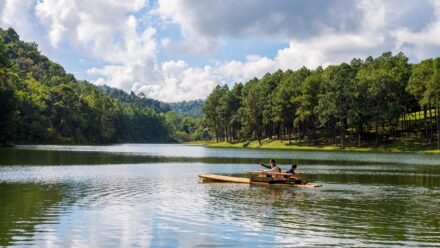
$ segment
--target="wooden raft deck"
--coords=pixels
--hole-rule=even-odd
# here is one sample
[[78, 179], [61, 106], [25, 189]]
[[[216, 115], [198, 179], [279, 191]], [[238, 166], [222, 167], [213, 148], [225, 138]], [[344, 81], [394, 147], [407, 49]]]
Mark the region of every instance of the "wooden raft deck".
[[201, 182], [212, 181], [230, 182], [237, 183], [250, 183], [250, 179], [249, 178], [235, 177], [227, 176], [212, 174], [200, 174], [199, 177], [201, 180]]
[[240, 183], [244, 183], [256, 185], [260, 185], [267, 186], [271, 185], [278, 186], [286, 186], [295, 187], [308, 188], [312, 188], [321, 187], [321, 185], [317, 184], [313, 184], [309, 183], [305, 184], [294, 184], [272, 183], [272, 184], [261, 182], [251, 182], [250, 178], [238, 177], [234, 177], [221, 175], [213, 174], [199, 174], [200, 182], [204, 183], [205, 182], [223, 182]]

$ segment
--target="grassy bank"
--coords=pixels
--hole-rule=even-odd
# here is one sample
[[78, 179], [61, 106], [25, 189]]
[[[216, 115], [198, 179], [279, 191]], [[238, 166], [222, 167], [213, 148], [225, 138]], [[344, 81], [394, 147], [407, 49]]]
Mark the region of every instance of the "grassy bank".
[[402, 141], [397, 144], [389, 144], [376, 147], [366, 147], [368, 146], [357, 147], [353, 146], [342, 149], [335, 145], [320, 145], [316, 146], [307, 144], [298, 144], [293, 142], [289, 144], [288, 141], [281, 142], [280, 140], [271, 140], [265, 139], [260, 145], [258, 141], [246, 141], [229, 143], [231, 142], [221, 142], [217, 143], [213, 141], [201, 141], [189, 142], [185, 144], [195, 144], [204, 145], [210, 147], [235, 148], [271, 149], [294, 150], [311, 150], [334, 151], [354, 151], [377, 152], [413, 152], [440, 153], [440, 150], [436, 150], [436, 144], [427, 144], [411, 140]]

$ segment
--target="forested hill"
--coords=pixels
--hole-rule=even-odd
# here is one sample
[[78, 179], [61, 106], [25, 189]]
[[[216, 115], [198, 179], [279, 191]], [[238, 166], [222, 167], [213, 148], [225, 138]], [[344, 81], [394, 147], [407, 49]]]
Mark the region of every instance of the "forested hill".
[[77, 81], [72, 74], [66, 73], [64, 69], [38, 52], [37, 44], [20, 41], [16, 32], [12, 29], [4, 30], [0, 29], [0, 144], [23, 143], [101, 143], [124, 142], [165, 142], [170, 140], [170, 130], [161, 114], [155, 111], [163, 111], [162, 107], [154, 102], [152, 107], [145, 108], [147, 104], [145, 100], [125, 101], [100, 88], [85, 81]]
[[319, 67], [313, 70], [303, 68], [296, 70], [278, 71], [272, 74], [267, 74], [260, 79], [253, 79], [243, 84], [237, 84], [231, 88], [227, 86], [216, 87], [205, 101], [204, 108], [206, 119], [205, 123], [217, 140], [236, 141], [250, 140], [277, 139], [314, 144], [336, 144], [340, 146], [374, 146], [411, 139], [411, 146], [430, 145], [436, 143], [440, 150], [440, 58], [422, 60], [419, 64], [410, 64], [407, 57], [401, 53], [394, 55], [389, 51], [376, 58], [369, 57], [364, 60], [354, 59], [348, 64], [332, 65], [325, 68]]
[[203, 117], [203, 110], [202, 112], [203, 104], [203, 100], [194, 100], [192, 101], [185, 101], [173, 103], [169, 103], [169, 104], [171, 111], [181, 114], [184, 116], [188, 117], [197, 118]]
[[127, 103], [133, 104], [142, 108], [150, 108], [157, 112], [163, 113], [171, 110], [169, 105], [166, 103], [156, 100], [148, 98], [147, 98], [141, 94], [137, 95], [132, 92], [129, 94], [123, 90], [107, 86], [107, 85], [99, 86], [99, 88], [107, 95], [122, 102]]

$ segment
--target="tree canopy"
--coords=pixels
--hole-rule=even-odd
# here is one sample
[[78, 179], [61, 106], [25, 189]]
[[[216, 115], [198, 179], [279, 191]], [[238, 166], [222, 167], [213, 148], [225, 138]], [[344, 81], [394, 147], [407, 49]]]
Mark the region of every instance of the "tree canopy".
[[[218, 141], [252, 140], [277, 139], [301, 142], [335, 144], [344, 147], [346, 139], [360, 146], [362, 143], [379, 145], [403, 137], [411, 136], [424, 138], [429, 143], [437, 134], [437, 141], [440, 150], [439, 126], [440, 78], [440, 58], [423, 60], [418, 64], [410, 64], [407, 57], [402, 53], [394, 55], [390, 52], [386, 52], [375, 58], [369, 57], [364, 60], [354, 58], [350, 64], [330, 65], [324, 69], [320, 67], [313, 69], [301, 68], [297, 70], [277, 71], [272, 74], [267, 74], [260, 79], [255, 78], [243, 83], [238, 83], [231, 90], [226, 86], [219, 86], [214, 89], [205, 102], [204, 109], [206, 126]], [[234, 99], [234, 104], [229, 104], [230, 99]], [[424, 112], [422, 118], [419, 112]]]
[[133, 95], [108, 87], [99, 87], [84, 81], [78, 81], [72, 74], [66, 73], [61, 66], [51, 61], [40, 53], [36, 44], [20, 41], [18, 34], [11, 28], [7, 30], [0, 30], [0, 144], [17, 143], [102, 143], [125, 142], [165, 142], [172, 141], [170, 126], [166, 121], [163, 112], [169, 111], [169, 106], [161, 102]]

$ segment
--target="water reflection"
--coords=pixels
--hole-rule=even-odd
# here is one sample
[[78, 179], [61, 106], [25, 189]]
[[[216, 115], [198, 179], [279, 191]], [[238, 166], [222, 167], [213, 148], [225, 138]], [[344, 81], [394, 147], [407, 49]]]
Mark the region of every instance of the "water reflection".
[[[303, 161], [351, 161], [373, 163], [382, 163], [417, 164], [440, 165], [440, 154], [412, 153], [394, 153], [356, 152], [324, 151], [290, 150], [257, 149], [212, 148], [193, 145], [167, 144], [120, 144], [118, 145], [96, 146], [76, 146], [42, 145], [20, 146], [14, 148], [10, 148], [8, 152], [12, 150], [27, 150], [69, 152], [101, 153], [110, 154], [121, 156], [134, 156], [160, 158], [174, 158], [183, 159], [210, 158], [219, 159], [219, 158], [228, 159], [230, 163], [240, 161], [239, 159], [267, 159], [274, 158], [289, 161], [293, 159]], [[211, 162], [207, 160], [202, 162]]]
[[259, 187], [249, 190], [224, 191], [215, 187], [207, 192], [210, 194], [209, 207], [214, 214], [212, 217], [222, 221], [243, 223], [257, 227], [259, 235], [267, 241], [272, 237], [273, 244], [282, 244], [295, 245], [303, 243], [309, 246], [317, 245], [354, 246], [359, 245], [364, 246], [368, 244], [377, 246], [403, 244], [440, 244], [440, 229], [438, 225], [440, 206], [430, 200], [439, 197], [440, 192], [433, 192], [429, 190], [407, 188], [402, 190], [394, 188], [373, 187], [358, 186], [351, 190], [337, 185], [326, 185], [326, 187], [318, 190], [295, 190], [283, 188], [272, 189]]
[[277, 158], [278, 164], [289, 164], [295, 161], [300, 164], [311, 164], [316, 165], [323, 164], [351, 166], [352, 165], [390, 164], [405, 165], [434, 165], [426, 168], [432, 168], [436, 165], [440, 165], [440, 154], [396, 154], [337, 152], [284, 151], [275, 151], [272, 153], [266, 150], [257, 151], [259, 150], [243, 149], [243, 153], [237, 152], [241, 149], [230, 149], [197, 147], [190, 149], [185, 153], [173, 151], [179, 151], [181, 145], [171, 145], [175, 147], [167, 152], [160, 150], [156, 153], [149, 151], [150, 147], [144, 144], [145, 153], [135, 150], [137, 152], [117, 151], [111, 146], [105, 146], [94, 149], [86, 149], [82, 146], [22, 146], [15, 148], [0, 148], [0, 165], [72, 165], [113, 164], [145, 163], [168, 162], [197, 162], [223, 164], [228, 163], [256, 163], [261, 160], [267, 161], [271, 158]]
[[[142, 156], [122, 156], [101, 152], [69, 152], [57, 151], [49, 155], [46, 151], [17, 149], [15, 158], [18, 165], [25, 160], [56, 163], [62, 161], [64, 166], [33, 165], [27, 166], [0, 166], [0, 246], [81, 247], [149, 247], [263, 246], [419, 246], [440, 246], [440, 167], [435, 165], [421, 165], [344, 162], [340, 163], [315, 162], [308, 164], [302, 164], [299, 168], [309, 180], [325, 185], [321, 188], [311, 189], [255, 186], [239, 184], [219, 183], [199, 184], [196, 175], [202, 173], [216, 173], [243, 175], [243, 171], [259, 169], [257, 164], [239, 163], [173, 162], [160, 162], [162, 158], [145, 164], [140, 160], [135, 163], [126, 163], [125, 159], [146, 159]], [[100, 164], [119, 160], [125, 163], [119, 164]], [[27, 152], [28, 158], [20, 158], [23, 151]], [[2, 156], [0, 160], [9, 160]], [[289, 164], [282, 164], [286, 169]]]
[[54, 225], [58, 224], [58, 217], [62, 215], [66, 209], [75, 201], [75, 196], [70, 193], [72, 188], [67, 185], [60, 184], [50, 185], [52, 184], [31, 183], [6, 183], [2, 182], [0, 186], [0, 246], [8, 246], [16, 243], [25, 244], [32, 244], [34, 234], [37, 232], [45, 232], [45, 230], [37, 230], [37, 225]]

